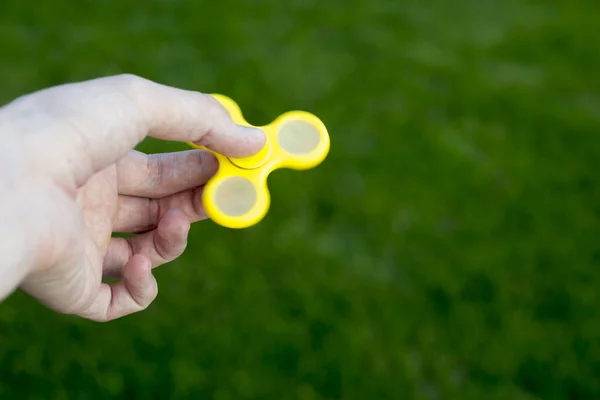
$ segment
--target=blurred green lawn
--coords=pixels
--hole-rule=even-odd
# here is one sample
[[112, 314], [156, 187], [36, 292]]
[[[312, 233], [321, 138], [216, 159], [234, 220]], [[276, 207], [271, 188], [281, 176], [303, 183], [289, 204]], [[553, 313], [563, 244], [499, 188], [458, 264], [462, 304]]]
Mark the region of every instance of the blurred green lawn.
[[[265, 124], [284, 111], [303, 108], [320, 116], [329, 128], [333, 147], [325, 164], [307, 172], [277, 170], [269, 180], [274, 204], [265, 220], [249, 230], [231, 231], [207, 221], [195, 225], [184, 257], [157, 270], [160, 295], [147, 311], [104, 325], [53, 314], [19, 292], [0, 306], [0, 399], [362, 399], [590, 399], [600, 397], [600, 139], [600, 4], [596, 1], [477, 0], [429, 1], [382, 0], [190, 1], [83, 1], [31, 2], [4, 0], [0, 3], [0, 102], [5, 103], [19, 95], [51, 85], [125, 72], [183, 88], [222, 93], [235, 98], [252, 124]], [[185, 149], [186, 145], [148, 141], [139, 147], [152, 153]]]

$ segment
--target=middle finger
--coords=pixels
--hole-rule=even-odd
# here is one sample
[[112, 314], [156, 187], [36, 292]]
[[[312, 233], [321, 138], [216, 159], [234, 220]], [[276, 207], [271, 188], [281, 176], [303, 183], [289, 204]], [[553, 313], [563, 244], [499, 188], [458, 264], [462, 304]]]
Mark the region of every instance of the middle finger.
[[120, 195], [118, 199], [118, 207], [117, 214], [113, 222], [113, 231], [121, 233], [135, 233], [146, 232], [155, 228], [162, 217], [171, 209], [180, 209], [188, 218], [190, 223], [200, 221], [208, 218], [202, 202], [202, 195], [205, 187], [203, 186], [183, 191], [160, 199], [155, 199], [130, 196]]

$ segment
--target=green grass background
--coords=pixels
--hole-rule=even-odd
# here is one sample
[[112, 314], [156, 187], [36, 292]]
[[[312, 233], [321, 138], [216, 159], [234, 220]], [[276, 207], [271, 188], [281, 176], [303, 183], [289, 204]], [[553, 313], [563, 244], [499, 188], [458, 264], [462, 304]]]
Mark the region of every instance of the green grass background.
[[[333, 147], [325, 164], [306, 172], [279, 170], [268, 180], [274, 201], [266, 219], [250, 230], [232, 231], [206, 221], [193, 226], [187, 252], [178, 260], [156, 270], [160, 294], [149, 310], [105, 325], [54, 314], [18, 292], [0, 306], [0, 399], [8, 399], [476, 399], [596, 399], [600, 397], [600, 71], [599, 8], [598, 1], [476, 0], [398, 0], [76, 1], [0, 1], [0, 100], [4, 103], [20, 95], [55, 84], [126, 72], [187, 89], [222, 93], [236, 99], [250, 122], [260, 125], [293, 108], [315, 112], [328, 126]], [[158, 152], [186, 149], [183, 144], [148, 141], [139, 146], [145, 151]]]

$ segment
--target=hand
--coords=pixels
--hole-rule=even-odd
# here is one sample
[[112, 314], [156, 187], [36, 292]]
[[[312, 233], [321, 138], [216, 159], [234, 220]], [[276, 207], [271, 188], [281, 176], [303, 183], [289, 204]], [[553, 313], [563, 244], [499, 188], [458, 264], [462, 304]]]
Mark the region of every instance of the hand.
[[[18, 287], [59, 313], [73, 314], [96, 321], [108, 321], [146, 308], [157, 296], [157, 283], [152, 274], [152, 268], [173, 260], [185, 250], [190, 223], [207, 218], [201, 200], [203, 186], [219, 166], [210, 152], [193, 150], [167, 154], [147, 155], [132, 149], [147, 136], [171, 141], [191, 141], [228, 156], [239, 157], [253, 155], [263, 146], [265, 138], [260, 130], [236, 125], [216, 100], [208, 95], [167, 87], [132, 75], [121, 75], [51, 88], [22, 97], [0, 109], [0, 254], [4, 262], [0, 264], [0, 300]], [[130, 238], [112, 238], [113, 232], [134, 233]], [[103, 278], [120, 279], [115, 283], [103, 283]]]

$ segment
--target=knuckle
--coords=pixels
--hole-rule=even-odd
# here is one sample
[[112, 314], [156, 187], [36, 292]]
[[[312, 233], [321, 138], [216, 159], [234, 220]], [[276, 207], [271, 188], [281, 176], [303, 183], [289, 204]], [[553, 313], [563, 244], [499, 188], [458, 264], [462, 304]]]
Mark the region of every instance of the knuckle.
[[153, 82], [145, 78], [132, 74], [122, 74], [111, 77], [109, 82], [111, 83], [116, 92], [121, 94], [124, 98], [133, 103], [135, 98], [141, 97], [143, 98], [148, 96], [148, 93], [151, 93]]
[[152, 286], [152, 287], [149, 294], [149, 300], [147, 305], [146, 306], [147, 309], [156, 298], [157, 298], [158, 294], [158, 287], [156, 284]]
[[100, 323], [105, 323], [110, 321], [115, 318], [114, 317], [110, 316], [108, 310], [106, 312], [102, 313], [97, 313], [89, 315], [84, 314], [80, 313], [73, 314], [83, 318], [93, 322]]
[[164, 177], [164, 169], [163, 160], [160, 154], [152, 154], [147, 156], [147, 161], [146, 166], [148, 174], [148, 185], [152, 188], [156, 188], [162, 181]]
[[[161, 202], [156, 199], [148, 199], [149, 203], [148, 210], [148, 228], [152, 228], [156, 226], [156, 225], [160, 219], [162, 212]], [[134, 254], [136, 253], [131, 253]]]
[[113, 80], [119, 85], [127, 87], [137, 88], [141, 86], [146, 86], [149, 82], [148, 80], [137, 75], [129, 73], [126, 73], [113, 76]]
[[146, 310], [152, 303], [156, 298], [158, 294], [158, 288], [155, 284], [150, 287], [146, 288], [143, 293], [141, 293], [137, 296], [133, 297], [136, 304], [136, 309], [131, 312], [137, 312]]
[[230, 120], [229, 114], [227, 110], [216, 98], [209, 94], [205, 93], [199, 93], [199, 96], [201, 96], [201, 101], [205, 104], [207, 109], [213, 117], [223, 119]]
[[219, 107], [221, 106], [217, 99], [211, 95], [207, 93], [200, 92], [196, 92], [196, 94], [199, 98], [199, 99], [204, 102], [209, 106], [214, 107]]

